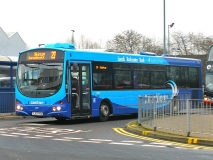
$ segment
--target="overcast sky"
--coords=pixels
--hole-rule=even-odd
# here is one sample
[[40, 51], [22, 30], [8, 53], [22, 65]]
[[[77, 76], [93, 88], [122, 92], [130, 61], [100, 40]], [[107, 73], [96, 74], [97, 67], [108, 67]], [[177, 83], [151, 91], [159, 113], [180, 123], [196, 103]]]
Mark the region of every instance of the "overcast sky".
[[[75, 30], [75, 38], [77, 41], [82, 34], [87, 38], [91, 38], [92, 41], [105, 41], [113, 38], [116, 34], [121, 33], [126, 30], [132, 29], [151, 38], [152, 37], [158, 38], [163, 40], [164, 31], [163, 26], [163, 0], [0, 0], [0, 27], [6, 32], [18, 32], [24, 41], [31, 47], [36, 47], [41, 43], [46, 43], [65, 42], [68, 37], [71, 37], [72, 33], [71, 30]], [[166, 30], [169, 24], [174, 23], [176, 24], [170, 29], [170, 33], [177, 31], [181, 31], [185, 33], [192, 32], [196, 33], [200, 32], [207, 36], [213, 35], [213, 23], [211, 22], [213, 13], [213, 0], [166, 0]]]

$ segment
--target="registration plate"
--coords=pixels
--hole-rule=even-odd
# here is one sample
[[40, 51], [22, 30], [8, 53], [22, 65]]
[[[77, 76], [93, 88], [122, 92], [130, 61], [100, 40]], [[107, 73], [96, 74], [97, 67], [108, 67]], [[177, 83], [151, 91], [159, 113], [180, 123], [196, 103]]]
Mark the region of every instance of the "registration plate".
[[43, 112], [32, 112], [32, 115], [38, 116], [42, 116], [43, 114]]

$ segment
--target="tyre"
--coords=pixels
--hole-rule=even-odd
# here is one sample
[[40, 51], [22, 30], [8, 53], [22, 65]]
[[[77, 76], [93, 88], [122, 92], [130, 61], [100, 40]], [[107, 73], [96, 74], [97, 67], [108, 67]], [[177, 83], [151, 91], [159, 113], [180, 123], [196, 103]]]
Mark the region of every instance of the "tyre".
[[104, 122], [108, 120], [109, 119], [110, 111], [110, 107], [108, 103], [106, 102], [102, 102], [100, 106], [100, 110], [99, 119], [101, 122]]

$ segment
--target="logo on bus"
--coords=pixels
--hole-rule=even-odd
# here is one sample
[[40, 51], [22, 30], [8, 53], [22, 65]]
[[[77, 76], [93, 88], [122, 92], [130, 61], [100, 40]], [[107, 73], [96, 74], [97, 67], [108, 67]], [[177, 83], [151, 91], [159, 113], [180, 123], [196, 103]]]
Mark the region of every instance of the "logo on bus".
[[44, 102], [42, 101], [30, 101], [30, 104], [44, 104]]
[[179, 91], [178, 92], [177, 86], [175, 82], [171, 80], [169, 80], [165, 82], [165, 85], [170, 85], [172, 89], [172, 97], [170, 98], [172, 98], [178, 95]]
[[[165, 85], [170, 85], [172, 89], [172, 93], [170, 98], [170, 95], [165, 95], [158, 93], [155, 95], [145, 95], [145, 98], [147, 98], [147, 101], [145, 101], [145, 105], [146, 103], [150, 104], [148, 103], [153, 103], [152, 99], [153, 101], [153, 98], [158, 105], [164, 104], [164, 105], [168, 104], [171, 100], [172, 99], [176, 96], [177, 96], [179, 92], [177, 88], [177, 86], [175, 82], [171, 80], [168, 81], [167, 82], [166, 80]], [[157, 106], [160, 107], [162, 106]]]

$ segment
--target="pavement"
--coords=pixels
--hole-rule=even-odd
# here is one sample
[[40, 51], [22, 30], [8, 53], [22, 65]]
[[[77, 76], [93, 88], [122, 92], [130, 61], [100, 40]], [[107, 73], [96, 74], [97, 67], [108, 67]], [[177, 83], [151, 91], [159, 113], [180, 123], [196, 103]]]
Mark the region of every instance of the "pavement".
[[18, 116], [14, 113], [0, 113], [0, 120], [5, 119], [13, 119], [24, 118], [22, 116]]
[[129, 122], [126, 126], [126, 130], [130, 132], [135, 134], [144, 136], [152, 138], [164, 140], [169, 141], [178, 142], [187, 144], [191, 144], [205, 146], [213, 146], [213, 139], [211, 138], [194, 137], [190, 137], [179, 135], [169, 133], [160, 131], [155, 131], [145, 127], [138, 124], [137, 120], [135, 121]]
[[[147, 137], [163, 140], [177, 142], [189, 144], [199, 145], [206, 146], [213, 146], [213, 139], [211, 138], [194, 137], [190, 137], [179, 135], [169, 133], [160, 131], [155, 131], [138, 124], [137, 120], [129, 122], [126, 126], [126, 130], [130, 132], [135, 134], [140, 135]], [[0, 113], [0, 120], [9, 119], [16, 119], [23, 118], [22, 116], [18, 116], [14, 113]]]

